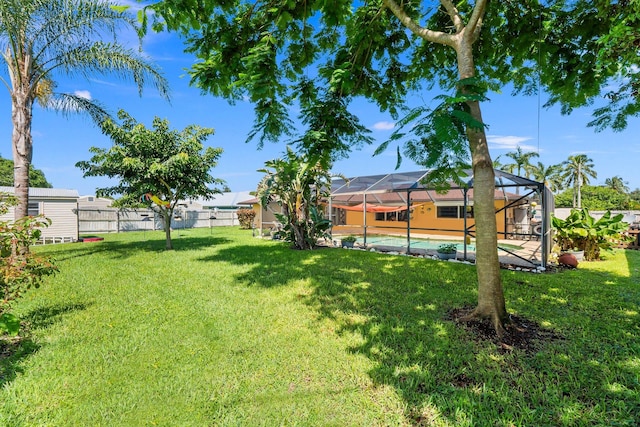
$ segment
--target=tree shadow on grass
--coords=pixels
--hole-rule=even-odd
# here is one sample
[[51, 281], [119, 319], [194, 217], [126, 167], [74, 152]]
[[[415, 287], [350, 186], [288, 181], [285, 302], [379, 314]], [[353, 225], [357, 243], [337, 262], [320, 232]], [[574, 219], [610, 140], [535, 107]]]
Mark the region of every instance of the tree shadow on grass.
[[68, 305], [58, 305], [38, 308], [23, 316], [22, 317], [20, 335], [13, 337], [4, 336], [0, 338], [0, 388], [16, 379], [17, 375], [25, 372], [22, 366], [25, 359], [34, 354], [41, 348], [41, 345], [32, 339], [31, 334], [34, 330], [46, 328], [62, 320], [64, 315], [71, 312], [83, 310], [87, 307], [85, 304], [72, 304]]
[[[598, 304], [599, 297], [594, 290], [583, 291], [585, 276], [578, 275], [572, 282], [559, 277], [557, 281], [536, 280], [543, 275], [515, 272], [503, 272], [507, 299], [520, 314], [531, 315], [540, 323], [553, 325], [568, 334], [564, 340], [555, 335], [539, 336], [536, 344], [525, 350], [499, 348], [492, 340], [478, 339], [472, 331], [446, 319], [452, 309], [473, 305], [477, 300], [476, 267], [368, 252], [331, 249], [311, 251], [294, 251], [283, 245], [227, 247], [202, 261], [223, 261], [248, 267], [235, 278], [242, 284], [267, 288], [286, 285], [296, 280], [308, 280], [310, 291], [297, 297], [318, 312], [319, 318], [330, 318], [338, 324], [338, 334], [356, 334], [363, 339], [349, 348], [352, 352], [366, 356], [375, 365], [368, 374], [375, 384], [393, 387], [405, 402], [407, 423], [414, 425], [512, 425], [536, 423], [540, 425], [591, 425], [613, 420], [633, 423], [633, 413], [639, 408], [640, 384], [636, 381], [640, 370], [633, 349], [639, 350], [640, 329], [629, 304], [627, 314], [618, 307], [603, 311]], [[610, 330], [584, 329], [582, 333], [597, 333], [579, 340], [571, 336], [572, 329], [594, 316], [597, 312], [627, 322], [626, 331], [612, 340]], [[632, 344], [616, 350], [614, 341], [626, 334]], [[604, 272], [601, 281], [616, 282], [616, 277]], [[571, 294], [574, 299], [568, 305], [562, 292]], [[574, 316], [567, 322], [567, 309]], [[587, 346], [591, 349], [585, 353], [581, 346]], [[610, 351], [619, 351], [612, 359]], [[612, 288], [609, 293], [621, 292]]]
[[[115, 241], [83, 242], [75, 243], [73, 248], [66, 247], [61, 253], [61, 256], [57, 256], [57, 251], [51, 249], [48, 253], [56, 259], [62, 261], [81, 257], [85, 257], [100, 253], [108, 254], [112, 258], [116, 259], [121, 258], [127, 258], [142, 252], [164, 252], [166, 243], [164, 239], [153, 238], [153, 239], [136, 241]], [[208, 236], [204, 237], [186, 236], [182, 236], [178, 239], [172, 240], [174, 251], [193, 251], [212, 246], [226, 244], [231, 241], [226, 238], [217, 236], [215, 237]], [[41, 252], [47, 253], [47, 250]]]

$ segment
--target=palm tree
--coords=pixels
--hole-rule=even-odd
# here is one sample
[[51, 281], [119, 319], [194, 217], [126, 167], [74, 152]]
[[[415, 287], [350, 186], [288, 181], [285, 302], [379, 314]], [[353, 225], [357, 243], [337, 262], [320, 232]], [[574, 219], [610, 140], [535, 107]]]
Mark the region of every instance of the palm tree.
[[532, 172], [532, 166], [530, 162], [532, 158], [539, 157], [539, 153], [533, 152], [524, 153], [519, 145], [517, 147], [515, 152], [509, 152], [504, 155], [514, 160], [514, 163], [508, 164], [503, 165], [504, 170], [510, 173], [513, 173], [519, 176], [523, 176], [522, 174], [524, 171], [524, 177], [529, 178]]
[[589, 177], [596, 179], [597, 175], [594, 169], [593, 159], [588, 158], [585, 154], [571, 155], [567, 160], [562, 163], [563, 170], [562, 174], [562, 178], [567, 186], [573, 186], [573, 207], [581, 208], [581, 187], [584, 185], [589, 184]]
[[605, 179], [605, 185], [610, 188], [620, 193], [627, 194], [629, 191], [628, 183], [623, 180], [620, 176], [613, 176], [615, 177]]
[[136, 20], [120, 7], [105, 0], [1, 0], [0, 5], [0, 54], [8, 69], [8, 81], [0, 77], [7, 88], [11, 97], [13, 130], [12, 136], [13, 156], [15, 165], [14, 176], [15, 195], [20, 200], [15, 210], [15, 218], [27, 216], [29, 180], [29, 171], [33, 151], [31, 130], [33, 105], [36, 100], [44, 107], [64, 113], [83, 111], [89, 113], [94, 120], [100, 121], [108, 114], [98, 103], [72, 94], [55, 92], [55, 76], [87, 77], [97, 74], [114, 74], [131, 80], [137, 85], [140, 94], [147, 80], [151, 81], [161, 95], [168, 98], [168, 84], [158, 68], [136, 51], [125, 47], [116, 41], [118, 29], [136, 29]]
[[554, 194], [562, 189], [562, 176], [561, 174], [562, 170], [561, 165], [554, 165], [546, 166], [541, 162], [537, 162], [537, 164], [531, 166], [531, 172], [534, 179], [539, 182], [543, 182]]
[[[504, 155], [514, 160], [514, 163], [506, 164], [502, 166], [505, 171], [516, 175], [521, 176], [524, 171], [524, 178], [529, 178], [532, 170], [532, 166], [530, 162], [531, 158], [540, 156], [537, 152], [524, 153], [519, 145], [518, 147], [517, 145], [516, 152], [509, 152]], [[519, 194], [519, 187], [516, 187], [516, 194]]]

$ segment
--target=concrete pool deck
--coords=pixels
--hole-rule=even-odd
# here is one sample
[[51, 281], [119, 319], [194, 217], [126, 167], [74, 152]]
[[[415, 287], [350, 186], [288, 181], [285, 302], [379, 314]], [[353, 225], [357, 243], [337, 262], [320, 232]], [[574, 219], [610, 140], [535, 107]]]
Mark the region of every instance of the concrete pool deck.
[[[538, 240], [510, 240], [498, 239], [498, 245], [519, 246], [519, 249], [509, 249], [513, 254], [508, 253], [504, 251], [499, 251], [499, 260], [501, 264], [530, 268], [542, 265], [542, 242]], [[378, 244], [374, 242], [369, 243], [365, 246], [361, 244], [357, 243], [356, 248], [367, 250], [372, 249], [383, 252], [393, 252], [406, 253], [406, 244], [400, 246], [396, 245]], [[416, 233], [410, 233], [410, 239], [419, 239], [441, 241], [451, 241], [460, 242], [463, 238], [456, 236], [452, 236]], [[410, 247], [410, 255], [432, 256], [436, 256], [436, 249], [430, 249], [418, 248]], [[344, 229], [340, 229], [339, 233], [332, 234], [332, 241], [339, 243], [341, 237], [351, 234], [362, 234], [355, 230], [346, 233]], [[476, 262], [475, 251], [467, 251], [466, 261]], [[384, 235], [406, 239], [406, 234], [393, 233], [385, 232]], [[460, 261], [464, 260], [463, 256], [463, 252], [459, 249], [457, 259]], [[377, 233], [371, 233], [372, 239], [376, 235], [380, 235]]]

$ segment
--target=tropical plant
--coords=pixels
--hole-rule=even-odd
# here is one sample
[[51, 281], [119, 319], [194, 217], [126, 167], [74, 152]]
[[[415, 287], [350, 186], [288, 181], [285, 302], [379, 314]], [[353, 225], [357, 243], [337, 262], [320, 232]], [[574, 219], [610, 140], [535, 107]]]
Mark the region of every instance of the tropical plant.
[[282, 158], [267, 161], [264, 169], [258, 170], [266, 174], [258, 186], [257, 193], [263, 206], [267, 206], [272, 201], [278, 202], [282, 207], [284, 213], [275, 215], [283, 225], [284, 240], [292, 243], [296, 249], [313, 249], [317, 244], [318, 238], [330, 238], [331, 221], [324, 217], [321, 203], [329, 194], [331, 175], [322, 159], [316, 156], [302, 156], [295, 154], [291, 148], [287, 146], [287, 152]]
[[[20, 323], [16, 316], [9, 312], [12, 303], [30, 289], [39, 287], [44, 277], [56, 273], [57, 267], [49, 257], [40, 256], [30, 252], [17, 251], [16, 247], [29, 247], [41, 237], [41, 229], [50, 225], [51, 221], [43, 216], [26, 216], [14, 221], [0, 220], [0, 334], [6, 333], [15, 334], [19, 332]], [[3, 194], [0, 197], [0, 215], [6, 214], [10, 206], [15, 206], [18, 202], [15, 197]]]
[[628, 183], [623, 180], [620, 176], [613, 176], [615, 177], [605, 179], [605, 186], [606, 186], [620, 193], [624, 193], [625, 194], [629, 192]]
[[552, 226], [556, 232], [554, 237], [562, 251], [578, 249], [584, 251], [584, 259], [590, 261], [600, 259], [600, 254], [601, 250], [611, 250], [620, 241], [626, 239], [624, 232], [628, 230], [628, 223], [621, 220], [625, 217], [621, 214], [613, 216], [609, 210], [597, 221], [589, 212], [587, 208], [581, 209], [573, 209], [568, 217], [564, 220], [552, 215]]
[[444, 243], [439, 245], [436, 249], [438, 253], [445, 254], [453, 254], [457, 252], [457, 245], [454, 243]]
[[56, 92], [55, 78], [59, 76], [69, 76], [76, 79], [80, 76], [88, 78], [96, 74], [116, 74], [124, 78], [130, 77], [141, 91], [147, 80], [151, 80], [162, 96], [167, 96], [168, 86], [160, 71], [138, 52], [124, 47], [116, 42], [119, 31], [131, 29], [131, 34], [136, 34], [136, 21], [114, 3], [103, 0], [1, 0], [0, 5], [0, 55], [8, 70], [9, 81], [0, 78], [8, 89], [11, 101], [13, 129], [12, 139], [15, 167], [14, 176], [15, 194], [19, 201], [15, 211], [15, 219], [26, 216], [28, 211], [28, 189], [30, 185], [30, 170], [33, 148], [31, 130], [33, 105], [36, 100], [43, 107], [65, 113], [85, 111], [96, 121], [102, 120], [107, 113], [103, 107], [95, 101], [73, 94]]
[[579, 209], [582, 205], [581, 187], [590, 183], [589, 177], [596, 178], [597, 174], [594, 168], [593, 160], [588, 157], [584, 154], [579, 154], [577, 155], [571, 155], [567, 160], [562, 163], [562, 178], [564, 181], [566, 186], [573, 188], [573, 207]]
[[249, 208], [240, 208], [236, 212], [241, 229], [251, 229], [253, 225], [253, 221], [256, 215], [256, 213], [253, 209]]
[[561, 166], [559, 165], [552, 165], [546, 166], [540, 162], [535, 165], [531, 165], [531, 173], [533, 177], [536, 181], [544, 183], [553, 193], [556, 193], [562, 189]]
[[168, 121], [155, 117], [153, 121], [152, 129], [148, 129], [143, 125], [138, 123], [124, 111], [120, 110], [117, 116], [123, 121], [120, 125], [109, 118], [101, 123], [101, 130], [113, 140], [113, 147], [106, 149], [95, 147], [89, 148], [93, 155], [89, 161], [81, 161], [75, 164], [83, 171], [85, 177], [94, 176], [105, 176], [119, 179], [118, 183], [110, 187], [96, 188], [96, 194], [100, 196], [122, 195], [113, 206], [135, 207], [143, 204], [156, 211], [162, 219], [166, 238], [166, 249], [172, 249], [171, 234], [171, 220], [178, 201], [198, 197], [208, 198], [227, 189], [223, 180], [211, 176], [209, 172], [215, 167], [222, 152], [220, 148], [204, 147], [203, 142], [213, 133], [213, 129], [190, 125], [180, 132], [170, 129]]
[[515, 152], [509, 152], [505, 154], [505, 155], [513, 160], [513, 163], [502, 165], [503, 169], [508, 172], [513, 173], [519, 176], [523, 176], [528, 179], [533, 172], [533, 166], [531, 163], [531, 159], [535, 157], [539, 157], [539, 153], [533, 151], [526, 153], [524, 153], [521, 147], [517, 146]]

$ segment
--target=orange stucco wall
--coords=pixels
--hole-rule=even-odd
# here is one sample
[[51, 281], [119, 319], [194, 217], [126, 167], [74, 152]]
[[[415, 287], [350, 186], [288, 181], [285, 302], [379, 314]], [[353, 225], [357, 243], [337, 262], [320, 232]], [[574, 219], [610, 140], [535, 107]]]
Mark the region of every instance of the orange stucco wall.
[[[412, 212], [410, 222], [412, 232], [418, 233], [459, 236], [463, 236], [464, 222], [463, 218], [438, 218], [436, 206], [433, 202], [426, 202], [424, 203], [415, 203]], [[375, 219], [376, 215], [374, 212], [366, 212], [366, 222], [368, 227], [386, 227], [389, 232], [406, 232], [407, 223], [404, 221], [381, 221]], [[353, 211], [346, 211], [346, 226], [362, 227], [364, 223], [364, 216], [363, 212]], [[505, 229], [505, 214], [503, 210], [496, 214], [497, 229], [499, 233], [504, 233]], [[496, 211], [504, 206], [504, 201], [496, 200]], [[476, 221], [472, 218], [467, 218], [467, 227], [472, 226]], [[510, 216], [512, 214], [508, 208], [507, 215]]]

